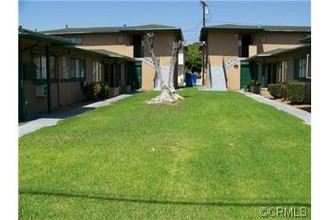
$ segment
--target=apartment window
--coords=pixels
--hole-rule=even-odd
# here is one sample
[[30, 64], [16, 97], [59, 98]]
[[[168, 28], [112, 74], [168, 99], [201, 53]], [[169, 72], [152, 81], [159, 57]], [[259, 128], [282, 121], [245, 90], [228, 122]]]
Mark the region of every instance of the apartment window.
[[[33, 63], [35, 67], [35, 78], [38, 80], [42, 80], [47, 79], [47, 71], [46, 60], [46, 56], [44, 55], [33, 55]], [[52, 56], [49, 57], [49, 62], [50, 78], [55, 78], [55, 58]]]
[[309, 54], [307, 54], [307, 68], [306, 66], [307, 73], [307, 77], [305, 78], [311, 78], [311, 55]]
[[66, 57], [62, 57], [61, 60], [62, 76], [63, 79], [69, 79], [69, 70], [67, 62], [67, 58]]
[[282, 83], [286, 83], [287, 81], [287, 62], [285, 61], [281, 61], [283, 62], [279, 62], [277, 66], [277, 70], [278, 82]]
[[82, 38], [80, 37], [70, 37], [69, 40], [74, 43], [78, 45], [81, 45], [82, 43]]
[[304, 57], [301, 57], [296, 59], [295, 62], [295, 77], [298, 78], [311, 78], [311, 63], [310, 54], [308, 54]]
[[73, 58], [71, 60], [71, 78], [80, 79], [85, 77], [85, 60], [81, 59]]
[[93, 62], [93, 82], [101, 82], [102, 80], [102, 64], [99, 62]]

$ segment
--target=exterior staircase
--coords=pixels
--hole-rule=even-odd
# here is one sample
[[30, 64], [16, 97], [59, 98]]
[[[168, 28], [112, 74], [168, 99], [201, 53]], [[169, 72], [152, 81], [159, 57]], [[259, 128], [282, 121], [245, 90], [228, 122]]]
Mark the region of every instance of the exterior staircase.
[[[161, 65], [161, 70], [162, 76], [166, 85], [168, 84], [168, 79], [170, 71], [170, 67], [162, 66]], [[149, 65], [154, 68], [155, 68], [151, 57], [146, 57], [142, 58], [135, 58], [135, 59], [143, 62]], [[160, 80], [158, 79], [154, 79], [154, 91], [161, 91], [160, 82]]]
[[223, 64], [223, 66], [218, 66], [212, 67], [211, 65], [210, 72], [210, 80], [211, 84], [210, 87], [212, 87], [208, 90], [215, 91], [226, 91], [228, 90], [227, 83], [227, 79], [225, 70], [243, 59], [245, 58], [243, 58], [235, 57]]
[[224, 70], [222, 66], [219, 66], [215, 67], [211, 67], [210, 71], [211, 81], [211, 86], [210, 90], [213, 91], [227, 91], [227, 88], [225, 75]]

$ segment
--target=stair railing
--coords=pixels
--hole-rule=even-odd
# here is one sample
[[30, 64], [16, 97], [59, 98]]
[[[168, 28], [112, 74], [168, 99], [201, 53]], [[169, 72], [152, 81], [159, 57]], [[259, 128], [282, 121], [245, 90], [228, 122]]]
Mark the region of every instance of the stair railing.
[[226, 66], [224, 61], [224, 57], [223, 59], [222, 57], [223, 69], [225, 80], [226, 89], [228, 89], [228, 80], [226, 70]]
[[211, 66], [210, 57], [208, 60], [208, 71], [207, 69], [208, 74], [209, 78], [208, 76], [209, 80], [209, 88], [212, 88], [212, 79]]

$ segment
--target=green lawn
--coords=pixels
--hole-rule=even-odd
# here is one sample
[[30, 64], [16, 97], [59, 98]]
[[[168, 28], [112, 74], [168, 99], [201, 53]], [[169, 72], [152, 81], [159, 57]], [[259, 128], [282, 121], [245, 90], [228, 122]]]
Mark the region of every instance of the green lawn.
[[144, 101], [156, 96], [155, 92], [141, 93], [115, 103], [60, 122], [57, 126], [45, 128], [19, 139], [19, 219], [261, 219], [259, 212], [261, 207], [277, 207], [296, 208], [307, 207], [310, 219], [311, 183], [311, 128], [301, 120], [274, 108], [257, 102], [239, 93], [229, 92], [200, 92], [195, 89], [188, 89], [178, 92], [186, 99], [179, 104], [167, 105], [146, 105]]

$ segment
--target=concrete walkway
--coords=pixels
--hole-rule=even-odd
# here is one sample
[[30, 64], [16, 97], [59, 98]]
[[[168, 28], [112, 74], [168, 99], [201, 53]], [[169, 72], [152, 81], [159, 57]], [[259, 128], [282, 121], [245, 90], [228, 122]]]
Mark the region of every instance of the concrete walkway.
[[74, 116], [99, 107], [108, 105], [117, 101], [128, 97], [132, 95], [130, 94], [124, 94], [102, 101], [96, 102], [79, 108], [66, 112], [55, 114], [45, 114], [41, 115], [35, 120], [30, 121], [19, 126], [19, 137], [21, 137], [26, 134], [33, 132], [41, 128], [46, 127], [52, 126], [56, 125], [59, 121]]
[[247, 92], [241, 91], [239, 91], [245, 95], [254, 99], [257, 101], [273, 106], [280, 110], [284, 111], [301, 119], [305, 121], [306, 124], [311, 125], [311, 113], [308, 112], [282, 103], [271, 100], [260, 95], [255, 94]]

